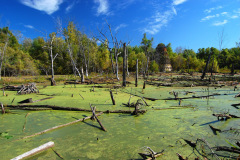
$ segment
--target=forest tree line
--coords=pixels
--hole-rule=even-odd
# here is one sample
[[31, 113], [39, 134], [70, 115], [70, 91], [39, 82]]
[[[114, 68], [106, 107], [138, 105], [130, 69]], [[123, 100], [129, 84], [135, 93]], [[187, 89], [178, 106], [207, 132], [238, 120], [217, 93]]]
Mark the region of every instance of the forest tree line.
[[[6, 27], [0, 28], [0, 76], [36, 75], [51, 75], [53, 71], [54, 74], [61, 75], [73, 74], [81, 76], [82, 75], [88, 76], [88, 74], [92, 72], [101, 73], [114, 73], [122, 70], [123, 56], [123, 48], [120, 42], [116, 43], [111, 49], [109, 46], [109, 40], [106, 39], [100, 43], [98, 39], [90, 37], [79, 30], [73, 22], [69, 22], [66, 28], [62, 29], [61, 34], [54, 32], [46, 36], [38, 37], [34, 39], [26, 38], [20, 43], [14, 34]], [[171, 43], [167, 44], [159, 43], [156, 48], [152, 48], [153, 39], [148, 39], [144, 33], [141, 44], [138, 46], [131, 46], [131, 44], [127, 44], [127, 72], [135, 72], [137, 58], [138, 62], [139, 72], [146, 73], [144, 72], [155, 73], [162, 71], [162, 63], [164, 60], [156, 49], [160, 46], [165, 46], [174, 72], [202, 72], [211, 53], [211, 55], [208, 67], [208, 71], [217, 72], [224, 70], [233, 73], [240, 68], [240, 46], [238, 42], [234, 48], [217, 49], [213, 47], [205, 48], [199, 48], [196, 54], [193, 49], [186, 49], [179, 46], [174, 52], [171, 46]]]

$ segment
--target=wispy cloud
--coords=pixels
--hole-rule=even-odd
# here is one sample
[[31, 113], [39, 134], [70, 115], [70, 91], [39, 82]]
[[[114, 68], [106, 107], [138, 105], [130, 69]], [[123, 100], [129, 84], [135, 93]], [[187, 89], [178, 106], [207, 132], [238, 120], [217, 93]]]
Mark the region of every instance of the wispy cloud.
[[34, 26], [30, 25], [25, 25], [23, 26], [30, 29], [34, 29]]
[[115, 31], [116, 33], [119, 29], [127, 27], [127, 25], [125, 24], [121, 24], [115, 28]]
[[135, 2], [137, 0], [118, 0], [117, 7], [121, 9], [125, 9], [126, 8]]
[[204, 10], [205, 13], [210, 13], [215, 10], [222, 9], [224, 7], [220, 6], [216, 6], [218, 7], [214, 7], [209, 9]]
[[[169, 21], [171, 21], [172, 18], [177, 15], [177, 11], [175, 7], [176, 7], [181, 4], [182, 4], [188, 0], [173, 0], [171, 4], [169, 4], [167, 10], [166, 10], [163, 12], [161, 12], [158, 8], [160, 7], [155, 7], [156, 10], [153, 16], [148, 19], [148, 23], [147, 27], [144, 28], [143, 31], [150, 34], [157, 34], [161, 29], [163, 27], [168, 25]], [[153, 4], [153, 6], [158, 6], [159, 4], [158, 2], [157, 4]]]
[[62, 5], [63, 1], [64, 0], [20, 0], [22, 4], [23, 4], [27, 6], [35, 9], [38, 10], [45, 12], [50, 15], [58, 10], [61, 3]]
[[223, 21], [217, 21], [212, 24], [212, 25], [217, 26], [221, 26], [229, 22], [227, 21], [229, 20], [225, 20]]
[[187, 1], [188, 0], [173, 0], [173, 3], [172, 4], [177, 6], [178, 5], [179, 5]]
[[66, 10], [64, 11], [69, 12], [70, 12], [70, 11], [74, 6], [75, 4], [75, 0], [74, 2], [67, 6]]
[[97, 16], [102, 15], [108, 15], [109, 11], [109, 4], [108, 0], [94, 0], [94, 4], [95, 3], [98, 5], [97, 10]]
[[209, 15], [201, 19], [201, 22], [215, 18], [221, 16], [218, 14], [214, 15]]

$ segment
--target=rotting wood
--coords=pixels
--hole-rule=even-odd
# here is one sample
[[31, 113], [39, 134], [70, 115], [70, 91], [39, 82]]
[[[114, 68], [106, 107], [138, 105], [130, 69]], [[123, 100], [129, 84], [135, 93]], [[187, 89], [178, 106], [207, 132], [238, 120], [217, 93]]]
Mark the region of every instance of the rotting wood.
[[[29, 138], [39, 135], [43, 134], [50, 131], [60, 128], [70, 125], [80, 122], [84, 121], [91, 118], [91, 116], [87, 116], [89, 117], [86, 117], [82, 119], [77, 120], [64, 124], [53, 127], [40, 132], [36, 133], [35, 134], [24, 137], [17, 140], [16, 141]], [[99, 113], [95, 115], [96, 117], [101, 115], [102, 114], [104, 113], [102, 112]]]
[[44, 144], [25, 153], [16, 157], [10, 160], [19, 160], [24, 159], [26, 158], [34, 155], [50, 148], [54, 147], [54, 142], [50, 141], [50, 142]]
[[2, 114], [5, 114], [5, 110], [3, 104], [1, 103]]
[[[218, 121], [221, 120], [226, 120], [232, 118], [232, 116], [225, 114], [212, 114], [212, 115], [217, 117]], [[221, 119], [220, 120], [220, 118], [221, 118]]]
[[110, 90], [110, 94], [112, 101], [113, 105], [115, 105], [115, 101], [113, 95], [112, 90]]

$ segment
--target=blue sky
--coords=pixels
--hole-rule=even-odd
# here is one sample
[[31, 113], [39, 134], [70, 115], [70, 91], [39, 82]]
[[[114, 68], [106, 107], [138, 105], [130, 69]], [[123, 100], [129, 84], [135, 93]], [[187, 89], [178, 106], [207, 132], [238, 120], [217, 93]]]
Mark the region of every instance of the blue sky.
[[69, 20], [74, 21], [80, 29], [90, 36], [94, 36], [99, 35], [98, 28], [106, 31], [107, 27], [105, 23], [105, 19], [110, 24], [114, 33], [117, 33], [117, 39], [126, 42], [130, 42], [131, 46], [139, 45], [145, 31], [148, 38], [154, 37], [153, 47], [160, 43], [166, 44], [171, 43], [173, 50], [180, 46], [184, 48], [198, 50], [198, 48], [214, 47], [219, 48], [219, 34], [224, 33], [222, 48], [231, 48], [236, 46], [236, 42], [240, 42], [240, 0], [1, 0], [0, 11], [0, 27], [8, 25], [12, 31], [20, 31], [24, 37], [34, 38], [44, 35], [40, 32], [47, 33], [56, 32], [55, 18], [60, 17], [65, 26]]

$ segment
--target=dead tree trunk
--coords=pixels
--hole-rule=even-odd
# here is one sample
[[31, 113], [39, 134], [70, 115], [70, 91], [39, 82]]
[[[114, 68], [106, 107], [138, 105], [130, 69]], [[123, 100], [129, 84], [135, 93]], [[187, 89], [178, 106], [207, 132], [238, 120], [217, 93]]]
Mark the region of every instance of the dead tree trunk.
[[128, 49], [126, 49], [126, 66], [127, 76], [129, 76], [128, 63]]
[[211, 48], [210, 51], [206, 64], [205, 68], [202, 74], [201, 79], [203, 80], [207, 71], [207, 69], [211, 56], [212, 52]]
[[71, 49], [70, 44], [68, 44], [68, 51], [73, 67], [73, 72], [77, 72], [79, 77], [81, 78], [81, 75], [79, 71], [73, 58], [72, 52]]
[[85, 82], [84, 75], [84, 71], [82, 66], [81, 69], [81, 83], [84, 83]]
[[5, 114], [5, 110], [3, 104], [1, 103], [2, 114]]
[[115, 101], [113, 95], [112, 90], [110, 90], [110, 94], [113, 105], [115, 105]]
[[115, 68], [116, 73], [116, 77], [119, 82], [118, 71], [118, 56], [117, 49], [115, 49], [115, 59], [116, 63], [115, 61], [116, 65], [116, 70]]
[[0, 48], [0, 81], [1, 79], [1, 74], [3, 62], [5, 53], [8, 43], [8, 38], [7, 41], [6, 41], [3, 49]]
[[135, 87], [139, 86], [138, 85], [138, 60], [137, 58], [136, 65], [136, 72], [135, 83]]
[[123, 60], [123, 81], [122, 86], [125, 87], [126, 87], [126, 43], [124, 43], [123, 46], [123, 53], [124, 51]]
[[115, 73], [114, 67], [112, 54], [112, 50], [109, 48], [110, 57], [111, 61], [112, 72]]
[[55, 36], [53, 36], [51, 41], [50, 44], [50, 48], [49, 46], [50, 51], [51, 63], [51, 69], [52, 73], [51, 82], [51, 86], [55, 86], [56, 84], [55, 80], [54, 79], [54, 61], [57, 55], [57, 53], [53, 58], [53, 43]]

